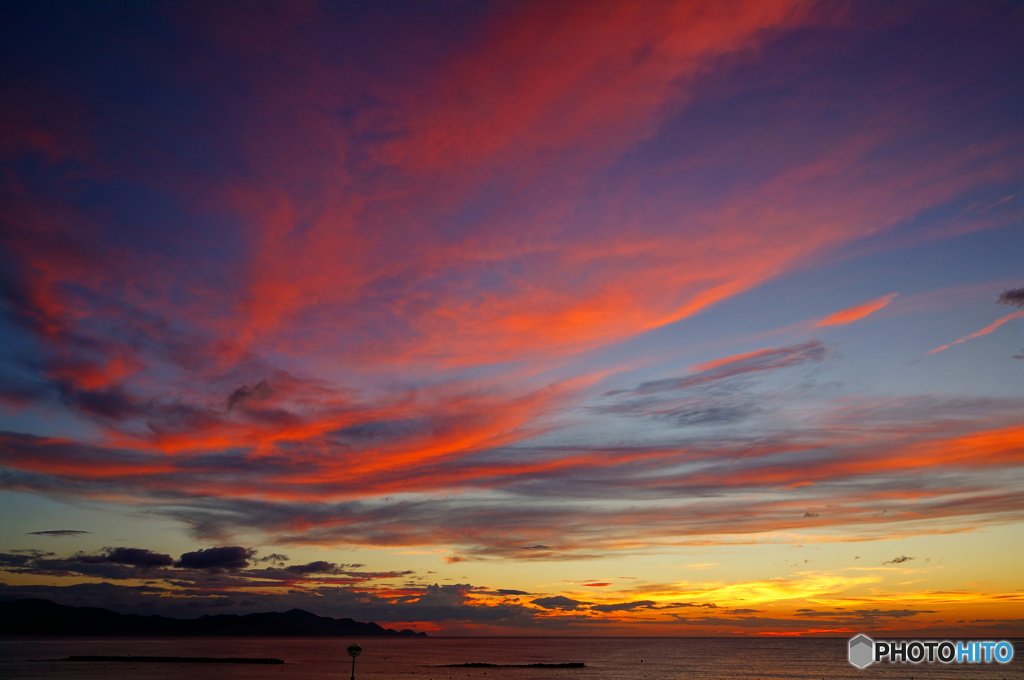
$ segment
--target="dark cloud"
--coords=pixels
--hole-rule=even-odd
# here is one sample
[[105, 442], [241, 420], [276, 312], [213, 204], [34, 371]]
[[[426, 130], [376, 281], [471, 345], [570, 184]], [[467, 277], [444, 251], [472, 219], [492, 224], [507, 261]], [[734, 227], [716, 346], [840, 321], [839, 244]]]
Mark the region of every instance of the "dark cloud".
[[247, 402], [258, 402], [267, 399], [273, 394], [273, 390], [267, 380], [263, 379], [251, 387], [244, 385], [240, 386], [229, 395], [227, 399], [227, 411], [233, 410], [236, 406], [243, 405]]
[[397, 420], [375, 420], [352, 425], [332, 432], [331, 436], [334, 440], [358, 445], [405, 438], [429, 431], [436, 427], [434, 420], [426, 417], [416, 417]]
[[285, 568], [286, 572], [299, 575], [318, 574], [343, 574], [345, 566], [325, 561], [315, 561], [306, 564], [296, 565], [292, 565]]
[[[998, 303], [1017, 307], [1024, 308], [1024, 288], [1019, 288], [1015, 289], [1009, 289], [1002, 292], [997, 300]], [[1024, 359], [1024, 351], [1021, 354], [1013, 355], [1013, 359]]]
[[819, 517], [819, 513], [809, 512], [805, 512], [803, 516], [803, 518], [814, 518]]
[[61, 529], [63, 530], [52, 530], [28, 532], [28, 535], [37, 535], [60, 536], [75, 536], [84, 534], [88, 534], [91, 532], [80, 530]]
[[117, 547], [119, 548], [107, 548], [107, 552], [104, 556], [107, 561], [114, 563], [131, 565], [143, 569], [158, 567], [170, 566], [175, 562], [170, 555], [154, 552], [146, 549]]
[[752, 404], [718, 405], [710, 404], [702, 407], [686, 407], [661, 411], [650, 414], [661, 420], [677, 426], [716, 425], [734, 424], [748, 419], [763, 410], [759, 406]]
[[826, 618], [838, 621], [845, 620], [864, 620], [890, 618], [905, 618], [923, 614], [929, 614], [940, 613], [936, 610], [910, 610], [906, 609], [888, 610], [873, 609], [869, 610], [840, 610], [822, 611], [804, 608], [795, 612], [795, 616], [806, 618]]
[[26, 566], [33, 560], [33, 556], [24, 554], [12, 553], [0, 553], [0, 570], [11, 571], [10, 567], [18, 568]]
[[901, 555], [891, 560], [884, 561], [882, 564], [884, 565], [891, 564], [899, 564], [916, 559], [913, 557]]
[[511, 589], [499, 589], [495, 591], [498, 595], [511, 596], [529, 595], [530, 593], [526, 591], [517, 590]]
[[255, 554], [254, 550], [238, 546], [220, 546], [182, 554], [175, 566], [192, 569], [209, 570], [234, 570], [246, 568]]
[[1018, 288], [1016, 289], [1009, 289], [1002, 292], [997, 299], [997, 303], [1024, 308], [1024, 288]]
[[652, 608], [658, 604], [655, 601], [644, 600], [640, 601], [636, 601], [623, 603], [602, 605], [591, 605], [590, 609], [596, 611], [607, 613], [621, 611], [634, 611], [640, 609]]
[[632, 389], [611, 391], [608, 395], [627, 394], [644, 395], [687, 389], [748, 374], [756, 373], [784, 368], [812, 361], [821, 362], [828, 355], [828, 350], [820, 341], [812, 340], [807, 342], [792, 346], [767, 349], [739, 356], [732, 360], [682, 378], [669, 378], [645, 382]]
[[460, 584], [440, 585], [436, 584], [426, 586], [425, 591], [417, 596], [417, 601], [426, 604], [436, 605], [441, 604], [461, 604], [467, 601], [470, 593], [474, 590], [473, 586], [469, 584]]
[[119, 580], [139, 578], [148, 576], [152, 568], [168, 566], [170, 557], [144, 550], [127, 548], [118, 550], [108, 548], [104, 553], [92, 554], [79, 552], [69, 557], [60, 558], [51, 553], [11, 553], [0, 556], [0, 570], [20, 574], [54, 577], [84, 576]]
[[545, 597], [532, 600], [532, 603], [546, 609], [569, 610], [575, 610], [582, 609], [590, 605], [588, 603], [579, 601], [563, 596], [553, 596], [549, 597]]
[[[248, 562], [256, 561], [252, 550], [235, 546], [215, 548], [186, 553], [177, 562], [169, 555], [140, 548], [105, 548], [97, 553], [78, 552], [69, 557], [58, 557], [52, 552], [30, 551], [15, 551], [0, 554], [0, 570], [28, 575], [56, 577], [72, 577], [81, 576], [116, 580], [135, 579], [160, 580], [179, 588], [205, 588], [213, 590], [248, 587], [257, 582], [263, 587], [287, 586], [299, 579], [306, 583], [363, 584], [374, 581], [409, 577], [415, 572], [407, 570], [379, 571], [357, 571], [361, 564], [338, 564], [334, 562], [316, 561], [283, 568], [245, 568]], [[173, 566], [178, 569], [163, 568]]]
[[749, 376], [812, 362], [821, 362], [829, 351], [817, 340], [797, 345], [767, 349], [724, 359], [704, 366], [702, 370], [687, 376], [649, 381], [632, 388], [610, 391], [603, 395], [606, 402], [587, 407], [593, 413], [650, 418], [673, 427], [687, 428], [698, 427], [718, 427], [739, 424], [771, 412], [774, 407], [750, 383]]
[[146, 415], [146, 409], [124, 390], [117, 387], [102, 389], [81, 389], [69, 382], [59, 382], [62, 399], [69, 408], [87, 415], [110, 421], [121, 421]]
[[725, 389], [719, 385], [702, 385], [687, 391], [685, 395], [675, 391], [625, 398], [617, 396], [612, 402], [588, 407], [592, 413], [650, 418], [668, 426], [681, 428], [731, 425], [746, 421], [769, 410], [755, 395], [736, 389]]

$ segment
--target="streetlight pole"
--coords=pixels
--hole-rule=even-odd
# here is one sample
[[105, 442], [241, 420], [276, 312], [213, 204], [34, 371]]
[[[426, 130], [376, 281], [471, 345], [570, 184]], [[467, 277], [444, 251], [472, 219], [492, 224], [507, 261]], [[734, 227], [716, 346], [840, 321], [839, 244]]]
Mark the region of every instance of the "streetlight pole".
[[362, 647], [357, 643], [352, 643], [347, 647], [347, 652], [352, 658], [352, 663], [351, 680], [355, 680], [355, 660], [357, 656], [361, 653]]

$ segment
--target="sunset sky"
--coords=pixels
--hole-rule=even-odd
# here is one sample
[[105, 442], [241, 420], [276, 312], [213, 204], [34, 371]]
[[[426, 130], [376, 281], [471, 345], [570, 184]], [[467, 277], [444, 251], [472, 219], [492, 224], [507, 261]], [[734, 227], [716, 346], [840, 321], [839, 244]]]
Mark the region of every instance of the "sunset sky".
[[70, 2], [14, 0], [0, 6], [0, 191], [0, 599], [31, 598], [174, 616], [300, 609], [436, 634], [641, 635], [917, 634], [984, 637], [1024, 636], [1024, 10], [1020, 2], [656, 1]]

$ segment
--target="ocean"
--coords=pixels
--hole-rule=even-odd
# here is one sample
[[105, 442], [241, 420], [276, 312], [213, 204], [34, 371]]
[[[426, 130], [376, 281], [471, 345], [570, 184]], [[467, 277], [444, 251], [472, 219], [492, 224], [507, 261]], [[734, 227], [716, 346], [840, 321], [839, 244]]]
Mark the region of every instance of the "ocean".
[[[847, 639], [825, 638], [738, 639], [734, 638], [370, 638], [0, 638], [0, 679], [9, 680], [105, 679], [109, 680], [347, 680], [353, 671], [346, 647], [356, 641], [364, 648], [355, 665], [356, 680], [754, 680], [821, 679], [834, 680], [995, 680], [1024, 679], [1024, 641], [1014, 639], [1015, 657], [1009, 664], [875, 664], [861, 671], [847, 663]], [[64, 661], [69, 655], [110, 656], [269, 657], [284, 659], [285, 665], [193, 663]], [[585, 668], [444, 667], [451, 664], [479, 663], [502, 664], [569, 663], [584, 662]]]

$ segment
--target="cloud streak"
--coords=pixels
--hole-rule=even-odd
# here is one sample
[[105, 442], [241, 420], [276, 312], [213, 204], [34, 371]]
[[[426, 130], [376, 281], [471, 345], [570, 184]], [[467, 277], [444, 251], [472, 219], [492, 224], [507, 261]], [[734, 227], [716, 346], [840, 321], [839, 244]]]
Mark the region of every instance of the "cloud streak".
[[[809, 361], [821, 362], [825, 357], [828, 350], [816, 339], [794, 346], [763, 349], [719, 359], [693, 366], [694, 373], [681, 378], [670, 378], [642, 383], [628, 392], [641, 396], [702, 386], [740, 376], [785, 368]], [[621, 394], [625, 391], [614, 391], [608, 395]]]
[[[553, 561], [644, 550], [656, 545], [735, 541], [746, 535], [792, 529], [844, 528], [868, 535], [900, 534], [909, 525], [956, 532], [980, 516], [992, 523], [1011, 521], [1020, 506], [1009, 483], [1020, 471], [1018, 451], [1024, 434], [1015, 421], [1019, 400], [874, 405], [826, 410], [816, 424], [776, 431], [768, 441], [760, 431], [723, 440], [718, 433], [684, 434], [675, 443], [617, 448], [505, 446], [479, 451], [472, 457], [426, 458], [403, 469], [368, 468], [354, 480], [319, 478], [336, 464], [301, 456], [241, 458], [176, 457], [156, 466], [137, 454], [7, 434], [4, 439], [5, 486], [11, 488], [98, 497], [123, 494], [189, 526], [198, 537], [218, 539], [255, 531], [290, 545], [452, 546], [459, 560], [509, 558], [531, 561]], [[230, 555], [210, 563], [211, 568], [238, 568], [248, 558], [236, 548]], [[388, 501], [353, 489], [353, 484], [397, 495]], [[972, 409], [989, 424], [982, 428], [965, 417]], [[202, 469], [203, 484], [192, 481]], [[902, 498], [912, 488], [914, 502]]]
[[841, 325], [845, 325], [862, 319], [887, 306], [897, 297], [898, 293], [891, 293], [864, 303], [837, 312], [817, 322], [814, 327], [823, 327]]
[[991, 334], [1004, 324], [1018, 318], [1024, 317], [1024, 310], [1013, 312], [998, 319], [991, 324], [980, 330], [962, 337], [947, 344], [938, 347], [928, 352], [926, 356], [938, 353], [946, 350], [954, 346], [985, 335]]

